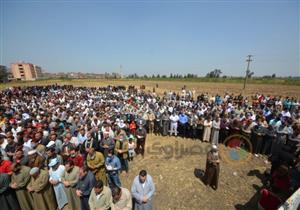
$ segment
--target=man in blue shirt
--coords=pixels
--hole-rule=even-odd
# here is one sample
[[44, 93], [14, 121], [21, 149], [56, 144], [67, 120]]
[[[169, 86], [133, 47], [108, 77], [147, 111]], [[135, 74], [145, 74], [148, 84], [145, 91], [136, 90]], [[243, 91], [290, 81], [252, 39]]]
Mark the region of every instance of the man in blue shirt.
[[108, 152], [108, 157], [107, 155], [105, 163], [106, 167], [106, 168], [108, 175], [109, 185], [111, 186], [115, 185], [113, 186], [121, 187], [121, 183], [119, 177], [119, 171], [121, 168], [121, 164], [119, 158], [115, 155], [114, 154], [114, 150], [112, 149], [111, 148]]
[[183, 112], [181, 112], [179, 116], [179, 132], [182, 137], [185, 138], [187, 137], [188, 123], [188, 116]]

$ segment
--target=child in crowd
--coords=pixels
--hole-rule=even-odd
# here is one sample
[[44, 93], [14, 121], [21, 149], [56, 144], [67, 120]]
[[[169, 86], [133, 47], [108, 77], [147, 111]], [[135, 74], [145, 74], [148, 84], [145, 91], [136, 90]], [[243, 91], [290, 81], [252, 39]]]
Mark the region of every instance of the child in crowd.
[[132, 161], [134, 156], [135, 156], [135, 147], [136, 147], [133, 135], [132, 134], [129, 136], [128, 151], [128, 158], [129, 156], [128, 160], [131, 161]]

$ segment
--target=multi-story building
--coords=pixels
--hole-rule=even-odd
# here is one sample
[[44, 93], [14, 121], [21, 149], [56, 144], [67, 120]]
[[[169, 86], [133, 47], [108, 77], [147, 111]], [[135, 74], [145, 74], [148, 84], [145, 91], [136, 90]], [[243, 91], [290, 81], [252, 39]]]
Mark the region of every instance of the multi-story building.
[[11, 64], [11, 72], [12, 74], [14, 79], [19, 80], [35, 80], [41, 77], [42, 76], [42, 72], [41, 67], [38, 66], [30, 63], [22, 62], [19, 62]]
[[42, 73], [42, 68], [40, 66], [34, 65], [35, 73], [38, 79], [41, 78], [42, 78], [43, 74]]

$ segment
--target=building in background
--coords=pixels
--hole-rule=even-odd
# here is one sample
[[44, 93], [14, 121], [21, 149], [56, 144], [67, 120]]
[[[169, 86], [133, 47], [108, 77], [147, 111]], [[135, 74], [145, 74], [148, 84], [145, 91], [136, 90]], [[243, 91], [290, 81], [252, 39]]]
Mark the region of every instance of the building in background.
[[8, 82], [8, 71], [6, 66], [2, 65], [0, 65], [0, 83]]
[[42, 77], [42, 71], [41, 67], [30, 63], [22, 62], [18, 62], [16, 63], [12, 63], [11, 66], [11, 72], [14, 80], [34, 80], [38, 79]]
[[37, 79], [38, 79], [42, 78], [43, 74], [42, 73], [42, 68], [40, 66], [34, 65], [35, 73], [37, 77]]

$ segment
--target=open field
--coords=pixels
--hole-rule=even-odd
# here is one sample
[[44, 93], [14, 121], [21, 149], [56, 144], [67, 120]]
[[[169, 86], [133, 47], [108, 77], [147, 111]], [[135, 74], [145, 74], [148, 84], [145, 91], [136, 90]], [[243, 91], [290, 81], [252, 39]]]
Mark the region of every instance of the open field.
[[[172, 137], [159, 137], [152, 135], [148, 135], [146, 145], [146, 151], [145, 158], [136, 157], [134, 161], [129, 164], [130, 170], [128, 177], [122, 174], [121, 179], [123, 186], [130, 189], [133, 179], [141, 169], [146, 169], [152, 176], [155, 182], [156, 187], [156, 191], [154, 203], [157, 210], [189, 210], [210, 209], [214, 210], [227, 209], [250, 210], [257, 209], [258, 191], [262, 186], [262, 174], [269, 165], [264, 164], [265, 158], [258, 158], [252, 157], [246, 162], [239, 164], [232, 164], [230, 161], [223, 159], [221, 163], [219, 189], [216, 191], [204, 185], [197, 176], [197, 172], [205, 169], [206, 153], [208, 144], [197, 141]], [[98, 80], [78, 79], [76, 80], [45, 80], [30, 82], [24, 82], [0, 84], [0, 89], [6, 88], [12, 86], [48, 85], [52, 84], [81, 86], [92, 87], [112, 85], [134, 85], [138, 87], [145, 84], [147, 91], [152, 91], [157, 84], [156, 92], [160, 94], [169, 90], [179, 92], [184, 85], [191, 90], [195, 90], [197, 95], [204, 92], [212, 94], [228, 92], [237, 94], [242, 93], [245, 95], [250, 96], [258, 92], [267, 95], [279, 95], [300, 98], [300, 85], [268, 84], [248, 84], [245, 92], [242, 92], [243, 83], [222, 83], [186, 81], [148, 80], [131, 80], [127, 79], [115, 80]], [[195, 154], [188, 153], [181, 154], [177, 147], [191, 148], [197, 148], [201, 150]], [[221, 151], [221, 158], [223, 152], [227, 150], [224, 147]]]
[[[217, 191], [205, 186], [200, 179], [195, 176], [195, 171], [205, 170], [206, 156], [207, 147], [209, 147], [207, 143], [179, 138], [171, 137], [158, 137], [154, 135], [148, 135], [146, 145], [146, 151], [144, 160], [139, 156], [134, 159], [134, 161], [129, 163], [130, 170], [128, 178], [122, 173], [121, 178], [123, 186], [130, 189], [134, 177], [138, 174], [141, 169], [146, 169], [153, 178], [156, 186], [156, 191], [154, 203], [157, 210], [194, 210], [205, 209], [216, 210], [225, 209], [252, 210], [257, 209], [257, 202], [259, 197], [257, 191], [262, 186], [261, 177], [266, 168], [271, 166], [264, 164], [264, 158], [251, 157], [247, 162], [243, 162], [239, 164], [232, 164], [230, 161], [222, 160], [220, 174], [219, 187]], [[182, 154], [178, 148], [183, 148], [187, 150], [194, 148], [195, 154]], [[224, 152], [220, 154], [224, 156]]]
[[273, 84], [268, 83], [264, 84], [248, 84], [245, 91], [242, 90], [243, 85], [242, 83], [212, 82], [202, 82], [179, 80], [145, 80], [123, 79], [110, 80], [106, 79], [60, 79], [52, 80], [43, 80], [28, 82], [15, 82], [3, 84], [0, 84], [0, 89], [12, 86], [21, 86], [44, 85], [49, 85], [53, 84], [81, 86], [92, 87], [104, 86], [111, 85], [122, 85], [126, 86], [130, 85], [134, 85], [137, 87], [144, 85], [146, 86], [146, 90], [151, 91], [158, 85], [158, 88], [155, 89], [157, 93], [161, 94], [165, 91], [173, 90], [179, 92], [184, 85], [190, 90], [195, 90], [197, 94], [208, 92], [210, 94], [224, 94], [225, 91], [237, 94], [242, 93], [245, 95], [250, 96], [258, 92], [266, 95], [287, 96], [293, 97], [300, 98], [300, 85], [295, 84], [297, 85]]

